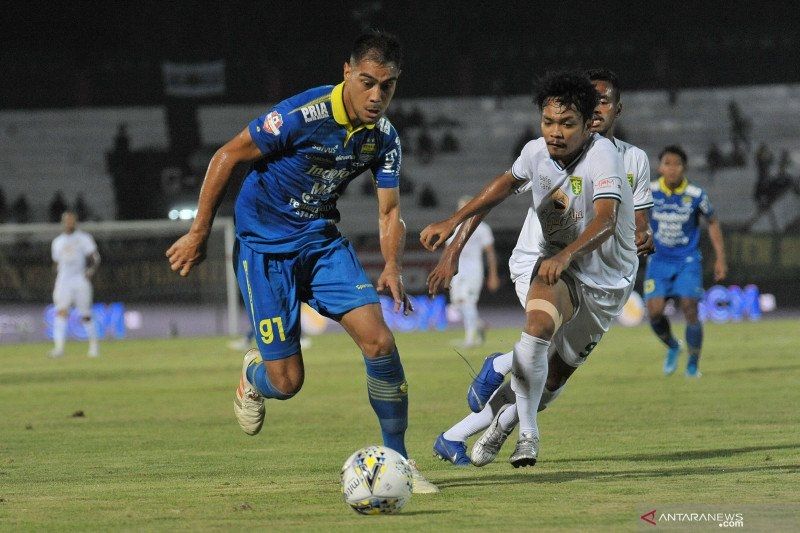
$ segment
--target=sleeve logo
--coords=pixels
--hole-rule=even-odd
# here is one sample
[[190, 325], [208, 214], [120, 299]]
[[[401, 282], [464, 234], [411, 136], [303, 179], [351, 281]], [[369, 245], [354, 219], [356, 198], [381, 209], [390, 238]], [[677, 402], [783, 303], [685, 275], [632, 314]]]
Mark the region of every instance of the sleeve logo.
[[273, 111], [266, 115], [263, 124], [263, 129], [268, 132], [275, 136], [280, 135], [280, 128], [283, 124], [282, 116], [278, 111]]

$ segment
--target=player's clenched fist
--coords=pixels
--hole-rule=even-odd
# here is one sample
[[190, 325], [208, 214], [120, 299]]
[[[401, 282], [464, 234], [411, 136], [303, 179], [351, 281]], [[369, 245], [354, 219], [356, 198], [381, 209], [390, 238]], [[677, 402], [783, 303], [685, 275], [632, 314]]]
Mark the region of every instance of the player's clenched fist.
[[206, 250], [207, 236], [199, 233], [190, 232], [179, 238], [165, 253], [169, 261], [171, 270], [178, 273], [182, 276], [187, 276], [192, 268], [196, 265], [200, 264], [206, 257]]

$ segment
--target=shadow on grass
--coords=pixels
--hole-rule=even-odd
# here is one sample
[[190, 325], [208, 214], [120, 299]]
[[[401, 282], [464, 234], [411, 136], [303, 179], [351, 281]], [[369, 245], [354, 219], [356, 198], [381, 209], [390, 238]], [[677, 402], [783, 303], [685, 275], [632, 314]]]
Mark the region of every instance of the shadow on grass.
[[738, 375], [742, 374], [747, 375], [776, 372], [780, 372], [800, 369], [800, 365], [784, 365], [782, 366], [765, 366], [723, 370], [715, 371], [713, 374], [723, 376]]
[[765, 451], [789, 449], [796, 449], [800, 450], [800, 443], [794, 443], [792, 444], [787, 444], [714, 449], [706, 450], [686, 450], [667, 454], [661, 453], [644, 454], [622, 455], [599, 457], [564, 458], [548, 460], [547, 463], [563, 463], [609, 461], [669, 461], [669, 462], [685, 460], [719, 458], [724, 457], [731, 457], [738, 454]]
[[[491, 486], [501, 484], [518, 484], [533, 483], [537, 484], [560, 483], [581, 480], [605, 481], [609, 482], [627, 479], [652, 479], [698, 475], [704, 476], [709, 475], [734, 474], [756, 472], [769, 472], [778, 473], [784, 471], [794, 473], [800, 469], [800, 464], [791, 465], [772, 465], [745, 467], [722, 467], [718, 466], [698, 467], [688, 467], [665, 470], [571, 471], [545, 472], [538, 471], [534, 468], [520, 471], [514, 471], [510, 465], [506, 465], [510, 471], [440, 482], [436, 484], [441, 488], [447, 488], [467, 486]], [[527, 472], [531, 475], [519, 475]]]

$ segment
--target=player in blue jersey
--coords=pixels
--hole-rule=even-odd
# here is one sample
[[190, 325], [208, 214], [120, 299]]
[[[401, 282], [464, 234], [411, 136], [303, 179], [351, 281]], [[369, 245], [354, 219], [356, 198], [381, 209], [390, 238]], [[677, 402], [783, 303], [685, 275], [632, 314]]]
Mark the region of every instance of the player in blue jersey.
[[673, 297], [679, 299], [679, 305], [687, 323], [685, 335], [689, 356], [685, 374], [690, 377], [700, 377], [699, 362], [703, 337], [702, 325], [698, 318], [698, 300], [703, 297], [701, 253], [698, 246], [700, 229], [699, 224], [701, 216], [707, 220], [709, 236], [715, 253], [714, 279], [717, 283], [726, 277], [727, 269], [722, 231], [707, 195], [701, 188], [688, 182], [685, 176], [686, 154], [679, 146], [668, 146], [660, 154], [659, 179], [650, 183], [655, 206], [652, 210], [652, 221], [656, 252], [649, 258], [644, 284], [644, 293], [650, 318], [651, 327], [658, 337], [668, 348], [663, 368], [665, 374], [670, 375], [676, 370], [681, 346], [671, 332], [670, 322], [664, 314], [666, 298]]
[[[401, 54], [399, 42], [389, 34], [372, 30], [358, 37], [343, 70], [343, 83], [315, 88], [284, 100], [258, 118], [216, 152], [212, 158], [199, 197], [197, 216], [190, 230], [166, 251], [173, 271], [185, 276], [204, 258], [206, 243], [214, 217], [236, 163], [254, 163], [239, 192], [235, 208], [236, 232], [235, 264], [238, 282], [256, 334], [257, 349], [250, 350], [244, 357], [243, 369], [234, 400], [234, 411], [241, 427], [249, 436], [260, 432], [265, 417], [264, 398], [285, 400], [295, 395], [303, 385], [304, 371], [300, 339], [300, 303], [306, 302], [322, 314], [338, 321], [361, 349], [366, 367], [368, 396], [379, 420], [384, 444], [408, 458], [405, 443], [408, 407], [407, 384], [394, 339], [382, 316], [377, 291], [388, 290], [395, 301], [395, 312], [412, 310], [401, 276], [401, 260], [406, 228], [400, 215], [399, 190], [401, 147], [397, 133], [384, 114], [392, 98], [400, 72]], [[367, 170], [372, 172], [378, 200], [380, 245], [386, 264], [375, 286], [370, 282], [350, 242], [338, 232], [336, 201], [349, 182]], [[420, 475], [412, 460], [415, 492], [438, 492], [437, 488]]]

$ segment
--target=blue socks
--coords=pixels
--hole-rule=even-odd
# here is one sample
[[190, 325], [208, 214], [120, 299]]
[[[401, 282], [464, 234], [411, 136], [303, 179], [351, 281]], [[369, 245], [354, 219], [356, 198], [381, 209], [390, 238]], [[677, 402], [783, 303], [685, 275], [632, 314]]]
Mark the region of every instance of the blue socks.
[[[661, 315], [661, 317], [656, 319], [651, 319], [650, 325], [656, 336], [670, 348], [677, 348], [679, 344], [677, 340], [672, 335], [669, 321], [665, 315]], [[688, 338], [688, 328], [687, 330], [687, 340]]]
[[368, 392], [370, 403], [379, 419], [384, 445], [398, 452], [404, 457], [408, 457], [405, 445], [404, 438], [408, 423], [408, 407], [407, 386], [402, 365], [396, 347], [391, 354], [374, 358], [364, 357], [366, 368]]
[[290, 398], [295, 394], [286, 394], [276, 389], [271, 383], [268, 377], [266, 366], [262, 363], [250, 365], [247, 369], [246, 373], [248, 381], [255, 387], [264, 398], [273, 398], [281, 400], [285, 400]]
[[685, 335], [689, 354], [692, 355], [699, 356], [702, 347], [703, 333], [701, 321], [693, 324], [687, 324]]

